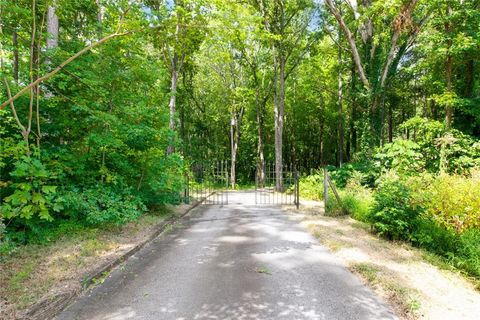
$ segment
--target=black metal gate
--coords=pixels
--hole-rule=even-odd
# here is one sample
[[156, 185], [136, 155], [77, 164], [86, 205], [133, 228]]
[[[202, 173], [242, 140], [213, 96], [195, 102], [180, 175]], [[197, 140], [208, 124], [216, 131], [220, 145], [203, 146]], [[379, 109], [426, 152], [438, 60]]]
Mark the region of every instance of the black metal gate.
[[257, 168], [255, 186], [255, 204], [274, 205], [295, 205], [298, 209], [299, 205], [299, 172], [292, 166], [283, 165], [281, 179], [277, 180], [275, 165], [268, 163], [262, 171]]
[[213, 161], [215, 162], [203, 163], [195, 163], [191, 165], [190, 170], [186, 175], [186, 181], [185, 198], [190, 200], [201, 201], [206, 204], [224, 205], [228, 204], [229, 172], [228, 161]]
[[[188, 201], [192, 200], [201, 201], [205, 204], [227, 205], [229, 202], [230, 174], [228, 161], [216, 161], [207, 163], [195, 163], [190, 166], [190, 171], [185, 175], [186, 185], [184, 197]], [[299, 172], [292, 166], [283, 165], [281, 179], [277, 179], [275, 165], [269, 164], [262, 170], [256, 170], [255, 181], [255, 197], [254, 201], [255, 205], [294, 205], [299, 206]], [[239, 200], [247, 204], [253, 204], [253, 199], [247, 196]]]

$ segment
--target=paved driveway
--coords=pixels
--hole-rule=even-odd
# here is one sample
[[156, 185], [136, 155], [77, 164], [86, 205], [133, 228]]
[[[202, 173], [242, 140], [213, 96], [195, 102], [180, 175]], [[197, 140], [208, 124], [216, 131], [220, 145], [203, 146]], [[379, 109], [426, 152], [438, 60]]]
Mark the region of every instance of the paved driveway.
[[129, 259], [126, 265], [113, 271], [103, 284], [96, 287], [60, 314], [57, 319], [121, 320], [134, 319], [326, 319], [396, 319], [388, 306], [346, 269], [299, 224], [298, 218], [275, 207], [255, 206], [253, 193], [240, 192], [229, 195], [229, 206], [202, 206], [197, 208], [178, 227], [155, 240]]

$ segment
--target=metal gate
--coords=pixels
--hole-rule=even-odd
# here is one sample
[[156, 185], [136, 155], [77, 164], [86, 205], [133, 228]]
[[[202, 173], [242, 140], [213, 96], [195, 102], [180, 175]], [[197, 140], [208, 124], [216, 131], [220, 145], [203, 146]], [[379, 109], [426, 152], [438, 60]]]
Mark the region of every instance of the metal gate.
[[[229, 163], [226, 161], [217, 161], [206, 163], [195, 163], [190, 166], [190, 170], [185, 177], [185, 192], [184, 196], [187, 201], [193, 200], [197, 201], [201, 201], [205, 204], [222, 205], [227, 205], [229, 201], [230, 178]], [[263, 171], [256, 169], [255, 180], [255, 205], [295, 205], [298, 209], [299, 205], [299, 172], [292, 166], [283, 165], [282, 172], [280, 181], [276, 177], [276, 172], [274, 164], [267, 164]]]
[[277, 179], [276, 174], [275, 165], [271, 164], [266, 164], [262, 175], [262, 170], [257, 169], [255, 183], [255, 204], [274, 205], [295, 205], [298, 209], [299, 205], [299, 172], [292, 166], [284, 165], [282, 169], [281, 180]]
[[203, 163], [195, 163], [191, 165], [190, 170], [186, 175], [186, 179], [185, 198], [189, 200], [201, 201], [205, 204], [225, 205], [228, 204], [229, 172], [228, 161], [213, 161], [215, 162]]

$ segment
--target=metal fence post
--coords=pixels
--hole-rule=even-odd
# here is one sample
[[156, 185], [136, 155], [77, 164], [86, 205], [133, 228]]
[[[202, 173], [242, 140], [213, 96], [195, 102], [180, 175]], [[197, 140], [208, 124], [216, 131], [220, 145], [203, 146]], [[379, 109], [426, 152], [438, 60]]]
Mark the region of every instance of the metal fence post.
[[188, 204], [190, 202], [189, 189], [189, 174], [187, 171], [185, 174], [185, 180], [184, 197], [184, 203]]
[[327, 211], [328, 193], [328, 174], [327, 169], [328, 168], [324, 167], [324, 210], [325, 214]]
[[299, 209], [299, 177], [299, 173], [296, 169], [295, 171], [295, 194], [296, 202], [295, 200], [296, 208]]

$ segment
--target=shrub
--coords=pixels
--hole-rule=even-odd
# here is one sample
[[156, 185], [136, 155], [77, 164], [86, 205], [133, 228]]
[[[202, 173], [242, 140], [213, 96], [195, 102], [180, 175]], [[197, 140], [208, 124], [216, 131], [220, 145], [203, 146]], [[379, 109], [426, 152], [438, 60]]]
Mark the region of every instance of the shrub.
[[373, 166], [371, 162], [360, 162], [362, 163], [344, 164], [341, 168], [330, 167], [328, 168], [331, 177], [335, 184], [339, 188], [345, 188], [350, 180], [355, 179], [360, 185], [364, 186], [368, 186], [372, 187], [375, 181], [379, 175], [379, 170]]
[[300, 190], [300, 196], [307, 199], [318, 200], [323, 200], [323, 171], [318, 171], [313, 174], [309, 175], [305, 177], [301, 177], [299, 182]]
[[15, 162], [10, 175], [13, 181], [7, 184], [6, 190], [9, 194], [4, 198], [4, 202], [0, 204], [0, 212], [5, 218], [10, 219], [16, 218], [25, 221], [37, 217], [43, 220], [49, 221], [53, 220], [52, 212], [58, 212], [62, 210], [61, 200], [57, 194], [57, 186], [51, 184], [55, 182], [56, 175], [49, 171], [43, 163], [37, 157], [29, 156], [23, 156]]
[[355, 219], [365, 222], [367, 222], [369, 212], [371, 208], [373, 200], [372, 193], [370, 189], [362, 186], [361, 181], [361, 174], [357, 171], [348, 182], [347, 182], [345, 190], [339, 189], [341, 200], [341, 209], [342, 213], [351, 215]]
[[419, 209], [411, 205], [410, 198], [410, 190], [404, 183], [394, 176], [388, 176], [385, 180], [381, 182], [377, 189], [373, 194], [374, 200], [373, 206], [368, 215], [368, 220], [372, 225], [375, 231], [379, 234], [387, 238], [395, 240], [410, 240], [412, 230], [417, 220], [419, 213]]
[[480, 278], [480, 230], [471, 228], [467, 230], [460, 235], [457, 250], [457, 255], [454, 260], [455, 264], [459, 267], [466, 270], [466, 271], [475, 276]]
[[448, 130], [443, 123], [430, 119], [418, 117], [414, 117], [403, 123], [399, 129], [410, 131], [409, 139], [418, 145], [421, 151], [424, 162], [422, 166], [427, 170], [434, 173], [441, 171], [452, 173], [464, 173], [476, 166], [480, 165], [480, 143], [470, 136], [465, 134], [458, 130], [454, 129]]
[[474, 171], [471, 176], [453, 175], [442, 174], [434, 178], [430, 186], [427, 191], [417, 190], [420, 192], [428, 192], [428, 196], [426, 196], [424, 205], [429, 216], [439, 224], [456, 232], [461, 232], [466, 229], [475, 228], [480, 229], [480, 171]]
[[401, 175], [411, 175], [423, 170], [424, 166], [422, 154], [420, 152], [420, 146], [416, 143], [409, 140], [399, 139], [387, 144], [375, 155], [375, 157], [383, 171], [394, 170]]
[[371, 209], [372, 204], [372, 200], [371, 196], [369, 197], [365, 197], [357, 194], [347, 193], [343, 199], [342, 198], [342, 203], [344, 210], [354, 218], [360, 221], [367, 222], [369, 213]]
[[72, 218], [81, 220], [85, 220], [88, 224], [95, 225], [109, 222], [117, 225], [121, 225], [137, 219], [146, 209], [144, 205], [139, 198], [134, 196], [126, 190], [120, 191], [106, 185], [100, 185], [79, 192], [75, 190], [65, 192], [64, 198], [66, 213]]
[[433, 220], [428, 218], [422, 217], [417, 222], [411, 238], [413, 244], [443, 256], [447, 256], [454, 252], [457, 246], [457, 238], [455, 233], [446, 229], [438, 224]]

